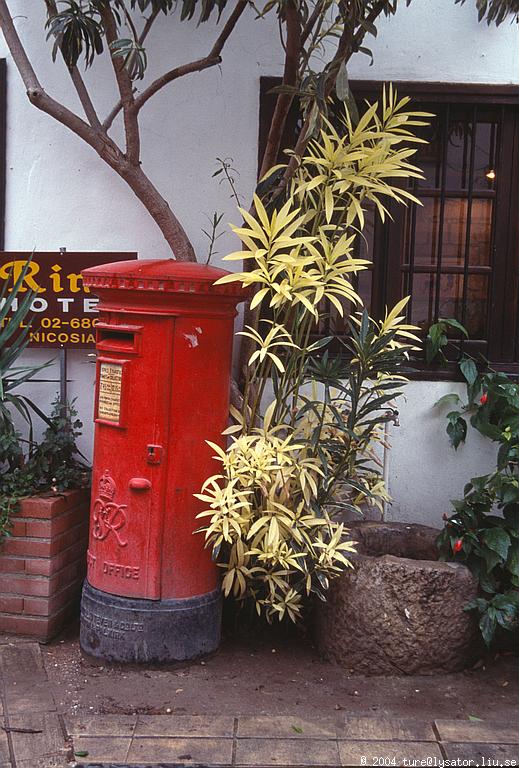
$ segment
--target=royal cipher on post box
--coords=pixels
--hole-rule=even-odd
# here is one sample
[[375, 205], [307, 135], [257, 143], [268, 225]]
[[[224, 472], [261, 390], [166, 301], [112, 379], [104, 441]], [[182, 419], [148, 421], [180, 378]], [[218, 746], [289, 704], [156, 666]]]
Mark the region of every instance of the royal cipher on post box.
[[237, 305], [245, 296], [238, 283], [213, 285], [226, 272], [216, 268], [169, 259], [120, 262], [87, 269], [83, 273], [84, 284], [99, 297], [97, 331], [97, 368], [95, 398], [95, 435], [88, 565], [81, 606], [81, 646], [86, 653], [106, 660], [136, 662], [188, 660], [217, 649], [220, 636], [221, 599], [217, 570], [201, 534], [194, 533], [201, 523], [195, 518], [204, 505], [194, 498], [206, 478], [219, 470], [206, 439], [223, 445], [222, 431], [227, 427], [234, 319]]

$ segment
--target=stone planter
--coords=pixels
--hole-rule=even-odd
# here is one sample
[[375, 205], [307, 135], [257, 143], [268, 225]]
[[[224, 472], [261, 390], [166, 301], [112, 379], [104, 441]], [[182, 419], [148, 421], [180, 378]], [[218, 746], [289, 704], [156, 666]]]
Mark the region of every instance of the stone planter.
[[348, 524], [352, 539], [356, 540], [358, 553], [352, 558], [356, 569], [347, 571], [331, 584], [327, 603], [320, 603], [317, 609], [317, 643], [322, 656], [356, 673], [375, 675], [429, 674], [460, 670], [472, 664], [478, 656], [480, 645], [476, 616], [463, 610], [465, 605], [477, 595], [477, 581], [463, 564], [438, 562], [435, 541], [438, 531], [424, 526], [398, 523], [360, 522]]
[[82, 583], [85, 575], [89, 512], [89, 493], [84, 490], [75, 490], [56, 495], [43, 495], [31, 497], [22, 501], [12, 521], [11, 536], [0, 543], [0, 632], [32, 636], [44, 642], [55, 636], [78, 611]]

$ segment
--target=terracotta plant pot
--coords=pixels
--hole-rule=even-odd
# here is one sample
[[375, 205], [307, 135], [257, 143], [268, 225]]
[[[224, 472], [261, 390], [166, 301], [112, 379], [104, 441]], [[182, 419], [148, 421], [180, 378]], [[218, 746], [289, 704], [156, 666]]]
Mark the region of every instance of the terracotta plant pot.
[[82, 583], [85, 575], [89, 512], [89, 493], [84, 490], [75, 490], [57, 494], [44, 494], [24, 499], [12, 519], [11, 535], [0, 543], [0, 632], [12, 634], [29, 635], [45, 642], [55, 636], [78, 611]]
[[356, 673], [375, 675], [429, 674], [460, 670], [472, 664], [480, 653], [480, 643], [475, 612], [464, 612], [465, 605], [477, 595], [477, 581], [463, 564], [439, 562], [435, 542], [439, 531], [425, 526], [400, 523], [358, 522], [348, 524], [352, 539], [357, 541], [358, 554], [353, 557], [354, 570], [349, 569], [331, 584], [326, 604], [319, 601], [317, 612], [317, 639], [319, 648], [324, 657]]

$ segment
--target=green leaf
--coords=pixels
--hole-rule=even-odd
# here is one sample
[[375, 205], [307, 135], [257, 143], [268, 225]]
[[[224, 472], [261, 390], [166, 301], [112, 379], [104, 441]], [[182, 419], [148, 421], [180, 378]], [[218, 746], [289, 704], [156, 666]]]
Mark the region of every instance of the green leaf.
[[489, 609], [481, 616], [479, 624], [480, 629], [484, 641], [487, 646], [490, 646], [496, 629], [496, 619], [495, 612], [490, 606]]
[[513, 544], [510, 548], [508, 555], [507, 566], [508, 569], [514, 576], [519, 578], [519, 544]]
[[346, 101], [350, 93], [350, 90], [346, 65], [345, 61], [342, 61], [339, 70], [337, 74], [335, 86], [337, 97], [340, 101]]
[[492, 601], [493, 606], [501, 610], [514, 615], [519, 606], [519, 595], [516, 591], [511, 591], [506, 593], [496, 595]]
[[472, 426], [483, 435], [490, 438], [491, 440], [498, 441], [501, 439], [502, 432], [501, 428], [489, 422], [487, 409], [481, 407], [470, 419]]
[[461, 443], [465, 441], [467, 433], [467, 424], [465, 420], [459, 412], [450, 412], [447, 416], [449, 422], [446, 429], [447, 433], [454, 448], [457, 449]]
[[468, 715], [468, 720], [472, 722], [482, 722], [483, 720], [482, 718], [472, 715]]
[[507, 467], [509, 460], [509, 455], [511, 446], [508, 442], [504, 442], [500, 447], [498, 451], [497, 462], [497, 467], [499, 470], [503, 470]]
[[326, 336], [316, 341], [306, 348], [306, 352], [312, 352], [322, 348], [328, 345], [335, 337], [331, 336]]
[[519, 506], [514, 505], [507, 507], [503, 510], [503, 515], [507, 523], [509, 528], [519, 529]]
[[[426, 336], [425, 351], [426, 361], [429, 365], [437, 356], [441, 352], [441, 348], [447, 345], [448, 341], [447, 337], [444, 331], [444, 327], [441, 323], [437, 323], [430, 326], [427, 337]], [[442, 360], [445, 361], [444, 353], [441, 353]]]
[[[496, 552], [484, 545], [481, 549], [481, 556], [484, 558], [487, 572], [491, 572], [495, 567], [503, 562], [503, 558]], [[483, 578], [480, 574], [480, 584]]]
[[477, 368], [473, 360], [468, 358], [463, 358], [459, 364], [460, 370], [470, 387], [473, 385], [477, 378], [478, 374]]
[[302, 734], [304, 729], [299, 726], [293, 725], [291, 726], [293, 731], [299, 734]]
[[515, 482], [505, 483], [502, 489], [502, 493], [501, 498], [503, 504], [506, 505], [519, 502], [519, 487], [516, 483], [518, 482], [516, 480]]
[[434, 403], [433, 407], [441, 407], [444, 405], [454, 405], [463, 404], [458, 394], [454, 393], [448, 393], [442, 397]]
[[452, 328], [460, 332], [468, 339], [469, 335], [467, 329], [459, 322], [453, 318], [444, 319], [446, 318], [440, 318], [439, 323]]
[[511, 543], [510, 535], [502, 528], [497, 528], [493, 528], [482, 530], [482, 540], [487, 547], [498, 554], [503, 561], [506, 560]]
[[89, 754], [89, 752], [85, 750], [81, 750], [77, 751], [74, 751], [74, 756], [77, 757], [87, 757]]

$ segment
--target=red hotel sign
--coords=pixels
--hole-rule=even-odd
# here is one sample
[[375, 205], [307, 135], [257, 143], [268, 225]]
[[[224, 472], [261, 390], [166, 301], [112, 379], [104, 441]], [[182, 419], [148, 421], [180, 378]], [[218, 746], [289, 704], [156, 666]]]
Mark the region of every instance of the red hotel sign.
[[[131, 252], [35, 252], [20, 291], [20, 299], [28, 289], [36, 292], [31, 306], [33, 313], [29, 347], [59, 347], [76, 348], [93, 347], [95, 343], [95, 325], [97, 318], [97, 300], [83, 284], [81, 271], [86, 268], [112, 262], [136, 259], [138, 254]], [[12, 285], [19, 275], [30, 257], [30, 252], [0, 252], [0, 291], [6, 280]], [[15, 299], [11, 313], [16, 310], [17, 300]], [[9, 322], [9, 314], [3, 322]]]

